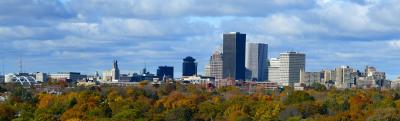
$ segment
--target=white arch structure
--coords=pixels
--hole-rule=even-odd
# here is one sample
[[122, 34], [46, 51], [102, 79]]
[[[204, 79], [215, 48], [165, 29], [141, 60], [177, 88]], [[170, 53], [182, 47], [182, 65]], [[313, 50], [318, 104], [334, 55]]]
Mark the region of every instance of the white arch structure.
[[23, 86], [32, 86], [32, 85], [37, 83], [38, 82], [34, 77], [30, 76], [22, 76], [18, 75], [18, 76], [14, 74], [10, 74], [9, 76], [11, 77], [12, 82], [19, 83]]

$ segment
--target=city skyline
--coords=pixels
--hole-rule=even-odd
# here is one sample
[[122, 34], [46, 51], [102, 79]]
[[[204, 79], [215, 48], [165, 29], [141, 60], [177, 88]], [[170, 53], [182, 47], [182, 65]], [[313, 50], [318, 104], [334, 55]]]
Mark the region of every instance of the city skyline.
[[19, 59], [23, 60], [23, 72], [48, 72], [77, 71], [89, 74], [93, 74], [97, 71], [101, 72], [110, 68], [110, 63], [114, 60], [119, 60], [119, 67], [122, 73], [138, 72], [147, 65], [148, 69], [154, 74], [158, 66], [167, 65], [175, 67], [175, 75], [181, 75], [182, 64], [181, 60], [188, 55], [194, 57], [198, 63], [199, 74], [203, 74], [203, 68], [216, 48], [222, 45], [222, 33], [237, 31], [247, 33], [247, 42], [257, 42], [269, 44], [269, 57], [277, 57], [281, 52], [296, 51], [307, 54], [306, 71], [317, 71], [334, 68], [345, 65], [360, 69], [367, 65], [373, 66], [387, 73], [389, 79], [395, 79], [400, 73], [400, 44], [400, 25], [397, 21], [400, 13], [396, 6], [400, 1], [392, 0], [362, 0], [342, 1], [325, 0], [297, 1], [289, 0], [258, 2], [249, 1], [244, 3], [240, 1], [214, 1], [216, 2], [191, 0], [185, 1], [173, 0], [166, 4], [156, 0], [110, 1], [99, 1], [57, 0], [51, 1], [21, 0], [6, 0], [0, 2], [1, 11], [0, 16], [0, 54], [2, 54], [0, 61], [5, 73], [19, 72]]

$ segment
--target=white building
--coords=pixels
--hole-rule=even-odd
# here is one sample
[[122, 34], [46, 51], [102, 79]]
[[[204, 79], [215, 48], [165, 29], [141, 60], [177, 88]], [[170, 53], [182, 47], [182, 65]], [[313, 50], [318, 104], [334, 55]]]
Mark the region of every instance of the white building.
[[269, 62], [268, 73], [268, 81], [272, 82], [276, 82], [279, 83], [280, 81], [280, 62], [279, 58], [271, 58]]
[[207, 76], [211, 76], [211, 67], [209, 63], [205, 66], [204, 75]]
[[111, 70], [105, 70], [107, 71], [103, 71], [102, 76], [102, 81], [109, 82], [113, 81], [112, 80], [112, 75], [113, 75]]
[[39, 72], [35, 74], [35, 77], [37, 81], [42, 82], [47, 82], [48, 81], [48, 77], [46, 73]]
[[246, 77], [248, 77], [251, 79], [249, 80], [265, 81], [268, 79], [268, 68], [267, 64], [268, 60], [268, 46], [267, 44], [259, 43], [248, 43], [246, 49], [246, 62], [245, 64], [247, 69], [250, 70], [251, 74]]
[[208, 77], [193, 75], [195, 76], [190, 76], [182, 77], [181, 81], [184, 83], [189, 84], [195, 84], [207, 86], [209, 84], [215, 85], [215, 78], [213, 77]]
[[102, 77], [102, 81], [106, 82], [110, 82], [110, 81], [114, 82], [118, 82], [120, 79], [120, 71], [119, 69], [117, 60], [114, 60], [113, 64], [113, 68], [111, 70], [107, 70], [103, 72]]
[[[300, 72], [305, 70], [305, 54], [296, 52], [287, 52], [285, 53], [281, 53], [279, 59], [275, 59], [271, 58], [270, 63], [269, 69], [273, 69], [268, 73], [273, 75], [268, 75], [273, 77], [268, 79], [273, 82], [277, 82], [281, 85], [287, 86], [292, 85], [295, 83], [299, 83], [300, 81]], [[276, 77], [279, 76], [279, 79]]]
[[86, 78], [78, 72], [57, 72], [59, 73], [51, 74], [50, 73], [49, 78], [55, 80], [69, 80], [75, 82], [80, 80], [84, 78]]
[[388, 87], [390, 85], [388, 80], [386, 80], [386, 76], [385, 72], [378, 72], [375, 67], [370, 66], [366, 66], [365, 72], [364, 76], [366, 77], [361, 78], [361, 77], [357, 79], [357, 85], [358, 87], [367, 88], [371, 88]]
[[323, 83], [328, 84], [328, 83], [332, 83], [333, 84], [335, 82], [336, 78], [336, 71], [334, 70], [324, 70], [323, 72], [324, 74], [323, 79]]
[[221, 51], [217, 50], [210, 58], [209, 63], [209, 75], [206, 76], [214, 77], [216, 81], [223, 79], [223, 55]]
[[396, 78], [398, 79], [392, 81], [391, 84], [391, 88], [400, 88], [400, 77]]
[[4, 81], [5, 83], [9, 83], [13, 82], [13, 78], [12, 80], [13, 76], [13, 74], [7, 74], [6, 76], [5, 74]]

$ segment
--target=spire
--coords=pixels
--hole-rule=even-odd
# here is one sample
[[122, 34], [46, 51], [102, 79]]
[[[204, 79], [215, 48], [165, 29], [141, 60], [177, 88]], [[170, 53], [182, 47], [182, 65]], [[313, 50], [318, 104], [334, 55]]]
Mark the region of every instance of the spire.
[[116, 60], [114, 60], [113, 65], [113, 69], [118, 69], [118, 61]]

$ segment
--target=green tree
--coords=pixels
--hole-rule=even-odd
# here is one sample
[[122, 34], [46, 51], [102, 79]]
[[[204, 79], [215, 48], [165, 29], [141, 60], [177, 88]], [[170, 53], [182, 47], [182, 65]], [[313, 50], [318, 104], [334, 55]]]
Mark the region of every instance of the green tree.
[[126, 109], [118, 113], [113, 116], [113, 120], [123, 121], [130, 120], [138, 119], [142, 117], [141, 112], [140, 110], [136, 109]]
[[289, 95], [288, 93], [287, 97], [284, 101], [285, 104], [294, 104], [303, 102], [308, 101], [314, 101], [314, 97], [313, 97], [306, 92], [302, 91], [295, 91], [293, 92], [289, 92]]
[[311, 86], [311, 88], [317, 91], [326, 91], [327, 89], [325, 85], [318, 83], [313, 83]]
[[192, 118], [193, 112], [188, 108], [182, 107], [178, 107], [180, 108], [175, 108], [170, 110], [165, 113], [165, 120], [170, 121], [190, 121]]

